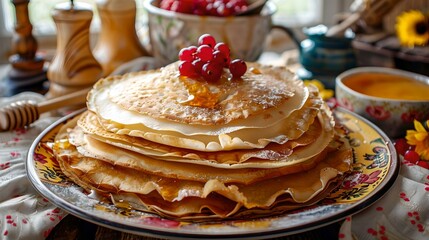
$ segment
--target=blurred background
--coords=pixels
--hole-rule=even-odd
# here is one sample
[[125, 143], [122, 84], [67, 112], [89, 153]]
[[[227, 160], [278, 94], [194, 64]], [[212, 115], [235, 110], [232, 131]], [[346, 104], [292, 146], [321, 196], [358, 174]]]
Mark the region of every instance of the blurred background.
[[[335, 24], [338, 13], [347, 12], [353, 0], [347, 0], [270, 0], [277, 5], [278, 10], [273, 19], [274, 23], [290, 27], [299, 29], [305, 26], [312, 26], [322, 23], [328, 25]], [[54, 54], [56, 44], [55, 25], [52, 19], [51, 11], [55, 5], [66, 0], [31, 0], [29, 4], [29, 11], [31, 23], [33, 24], [33, 34], [37, 40], [39, 45], [39, 51], [45, 54], [47, 59]], [[10, 0], [0, 0], [0, 43], [0, 64], [8, 63], [7, 59], [11, 53], [10, 46], [14, 25], [15, 17], [15, 13], [13, 5]], [[145, 37], [145, 24], [147, 20], [146, 13], [143, 9], [143, 0], [137, 0], [137, 16], [136, 25], [143, 44], [148, 41]], [[81, 2], [86, 2], [93, 5], [95, 15], [92, 22], [91, 31], [93, 34], [91, 37], [91, 42], [95, 43], [100, 26], [100, 21], [98, 17], [95, 5], [96, 0], [78, 0]], [[273, 44], [273, 50], [284, 51], [285, 47], [295, 47], [292, 43], [288, 44], [289, 39], [285, 39], [284, 34], [278, 34], [274, 33], [272, 39], [273, 43], [280, 42], [283, 44]]]

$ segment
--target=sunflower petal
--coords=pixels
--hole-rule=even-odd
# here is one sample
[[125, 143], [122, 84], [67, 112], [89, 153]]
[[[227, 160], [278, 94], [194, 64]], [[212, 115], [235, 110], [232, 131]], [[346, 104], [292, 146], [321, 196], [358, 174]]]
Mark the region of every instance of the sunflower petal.
[[419, 133], [414, 135], [414, 136], [416, 140], [421, 142], [425, 140], [428, 136], [428, 133], [426, 132], [424, 133]]
[[405, 137], [408, 143], [408, 144], [413, 145], [415, 145], [416, 140], [415, 135], [418, 133], [414, 130], [407, 130], [406, 135], [406, 137]]
[[416, 120], [414, 120], [414, 126], [417, 131], [418, 132], [423, 133], [421, 132], [427, 133], [426, 129], [424, 128], [423, 124]]

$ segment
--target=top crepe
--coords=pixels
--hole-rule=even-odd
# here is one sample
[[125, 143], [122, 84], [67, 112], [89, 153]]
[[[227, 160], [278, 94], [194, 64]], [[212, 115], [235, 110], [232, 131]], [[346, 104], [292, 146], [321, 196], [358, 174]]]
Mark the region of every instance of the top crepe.
[[240, 79], [228, 79], [227, 73], [218, 83], [209, 83], [194, 79], [179, 76], [176, 62], [161, 69], [145, 72], [131, 74], [103, 79], [96, 84], [88, 96], [88, 108], [105, 121], [105, 125], [108, 130], [117, 134], [123, 134], [140, 137], [155, 142], [177, 147], [202, 151], [214, 151], [240, 149], [262, 148], [273, 142], [281, 144], [293, 139], [299, 138], [308, 129], [323, 101], [318, 96], [310, 98], [309, 90], [293, 74], [283, 67], [270, 67], [254, 63], [249, 63], [250, 70]]

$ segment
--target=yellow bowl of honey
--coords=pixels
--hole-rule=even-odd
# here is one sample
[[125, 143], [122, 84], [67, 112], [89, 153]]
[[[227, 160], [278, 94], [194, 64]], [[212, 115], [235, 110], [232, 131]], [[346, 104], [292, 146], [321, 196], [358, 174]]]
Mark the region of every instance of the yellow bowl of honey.
[[358, 67], [346, 71], [337, 76], [336, 81], [335, 93], [338, 105], [354, 112], [366, 118], [375, 124], [385, 132], [391, 138], [403, 137], [408, 129], [412, 129], [414, 119], [421, 121], [429, 118], [429, 77], [411, 72], [395, 69], [379, 67]]

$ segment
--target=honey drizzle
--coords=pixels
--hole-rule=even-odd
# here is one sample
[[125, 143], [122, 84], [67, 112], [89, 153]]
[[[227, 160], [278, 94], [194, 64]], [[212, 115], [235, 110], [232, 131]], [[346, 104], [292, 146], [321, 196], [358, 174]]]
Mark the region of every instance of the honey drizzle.
[[54, 147], [56, 147], [62, 149], [66, 149], [70, 148], [71, 144], [68, 139], [62, 139], [55, 141], [53, 148]]
[[[238, 83], [243, 78], [237, 79], [232, 79], [232, 75], [224, 73], [220, 79], [220, 80], [215, 83], [209, 83], [202, 79], [192, 79], [185, 76], [179, 76], [179, 79], [182, 81], [188, 92], [189, 96], [187, 100], [180, 102], [181, 104], [185, 104], [190, 106], [199, 107], [210, 108], [214, 108], [228, 91], [230, 87]], [[259, 68], [252, 68], [248, 70], [254, 74], [262, 74]], [[213, 92], [210, 88], [210, 85], [213, 85], [217, 92]], [[215, 87], [218, 86], [224, 86], [222, 87]]]
[[222, 92], [212, 92], [209, 87], [208, 83], [204, 81], [195, 80], [182, 76], [179, 77], [184, 84], [187, 89], [189, 95], [188, 99], [180, 103], [196, 107], [213, 108], [215, 107], [219, 100]]

